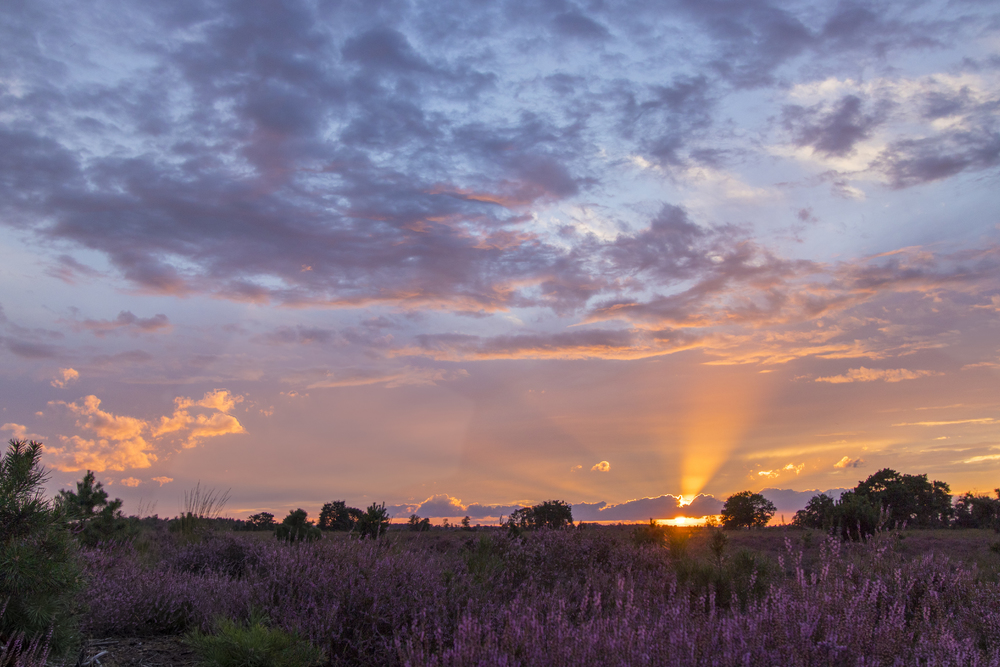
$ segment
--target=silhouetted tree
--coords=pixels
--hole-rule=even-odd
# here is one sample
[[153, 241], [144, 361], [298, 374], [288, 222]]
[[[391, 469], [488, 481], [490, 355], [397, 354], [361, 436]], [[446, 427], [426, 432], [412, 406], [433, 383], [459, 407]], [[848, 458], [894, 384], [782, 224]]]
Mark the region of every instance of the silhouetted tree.
[[414, 514], [409, 518], [408, 525], [409, 530], [422, 532], [429, 530], [431, 526], [429, 518], [420, 518], [418, 515]]
[[731, 496], [727, 499], [721, 512], [723, 526], [727, 528], [748, 527], [762, 527], [766, 525], [776, 512], [776, 506], [760, 494], [749, 491], [742, 491]]
[[362, 538], [369, 537], [376, 539], [387, 532], [390, 521], [390, 517], [385, 507], [384, 502], [380, 505], [373, 503], [367, 510], [358, 520], [354, 528]]
[[553, 500], [529, 507], [523, 507], [511, 513], [507, 523], [508, 526], [522, 528], [539, 528], [546, 527], [556, 529], [573, 525], [572, 505], [560, 500]]
[[363, 513], [360, 509], [347, 506], [345, 500], [338, 500], [326, 504], [322, 507], [319, 518], [319, 528], [323, 530], [340, 531], [349, 531], [353, 529], [356, 523]]
[[833, 498], [825, 494], [818, 494], [810, 499], [805, 508], [796, 512], [792, 522], [794, 526], [805, 528], [828, 529], [836, 523], [836, 505]]
[[939, 481], [929, 482], [926, 475], [912, 475], [902, 474], [887, 468], [879, 471], [855, 487], [854, 492], [857, 496], [865, 498], [875, 507], [887, 512], [890, 525], [903, 525], [928, 527], [948, 525], [953, 513], [949, 485]]
[[954, 515], [956, 527], [975, 528], [991, 528], [1000, 532], [1000, 489], [996, 489], [997, 498], [993, 498], [987, 495], [975, 495], [970, 492], [958, 497], [954, 504]]
[[276, 529], [276, 535], [277, 539], [293, 543], [301, 541], [312, 541], [321, 538], [321, 531], [309, 521], [307, 520], [308, 514], [305, 510], [300, 508], [290, 512]]
[[256, 531], [269, 530], [275, 527], [274, 515], [268, 512], [261, 512], [250, 516], [249, 516], [246, 522], [249, 530]]

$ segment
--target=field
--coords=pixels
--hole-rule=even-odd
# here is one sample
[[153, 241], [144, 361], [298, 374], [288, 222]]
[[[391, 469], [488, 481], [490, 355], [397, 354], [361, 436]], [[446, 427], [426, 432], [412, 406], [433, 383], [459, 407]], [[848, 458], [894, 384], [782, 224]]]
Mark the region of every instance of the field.
[[881, 533], [865, 544], [844, 543], [819, 532], [777, 528], [720, 532], [709, 528], [653, 530], [643, 526], [588, 526], [582, 529], [511, 533], [501, 529], [408, 531], [394, 530], [380, 540], [358, 540], [341, 533], [325, 533], [321, 541], [291, 545], [279, 543], [268, 533], [203, 532], [185, 539], [162, 530], [147, 530], [130, 545], [85, 550], [87, 585], [83, 628], [89, 657], [103, 650], [102, 665], [196, 664], [194, 651], [180, 639], [190, 632], [218, 633], [220, 618], [247, 624], [252, 616], [323, 651], [322, 665], [1000, 665], [1000, 536], [991, 531], [946, 529]]

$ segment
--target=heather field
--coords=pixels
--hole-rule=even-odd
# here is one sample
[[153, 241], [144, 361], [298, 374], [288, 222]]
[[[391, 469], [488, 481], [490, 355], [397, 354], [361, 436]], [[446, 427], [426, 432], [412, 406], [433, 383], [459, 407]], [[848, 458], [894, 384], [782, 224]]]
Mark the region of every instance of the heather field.
[[652, 529], [646, 526], [588, 526], [574, 529], [529, 531], [436, 529], [425, 532], [393, 530], [379, 540], [360, 540], [332, 532], [312, 543], [289, 544], [276, 541], [270, 533], [203, 532], [191, 538], [149, 528], [129, 544], [84, 550], [83, 634], [90, 639], [155, 637], [217, 631], [221, 618], [249, 628], [255, 617], [312, 645], [314, 664], [443, 666], [490, 665], [1000, 665], [1000, 537], [994, 531], [949, 529], [884, 532], [861, 544], [828, 537], [821, 532], [781, 528], [727, 531], [710, 528]]

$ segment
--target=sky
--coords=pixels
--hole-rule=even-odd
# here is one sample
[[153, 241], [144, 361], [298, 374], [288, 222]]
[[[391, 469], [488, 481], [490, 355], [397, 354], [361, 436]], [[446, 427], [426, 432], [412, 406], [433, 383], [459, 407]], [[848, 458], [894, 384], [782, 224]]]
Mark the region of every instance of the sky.
[[954, 492], [992, 493], [1000, 480], [1000, 8], [987, 1], [887, 2], [452, 0], [87, 2], [8, 0], [0, 10], [0, 420], [4, 437], [42, 440], [51, 494], [94, 471], [113, 497], [169, 517], [192, 488], [229, 490], [228, 515], [308, 509], [342, 498], [358, 508], [383, 501], [395, 515], [496, 517], [526, 503], [564, 499], [578, 519], [627, 520], [713, 513], [730, 493], [770, 489], [788, 512], [820, 490], [849, 488], [883, 467], [946, 481]]

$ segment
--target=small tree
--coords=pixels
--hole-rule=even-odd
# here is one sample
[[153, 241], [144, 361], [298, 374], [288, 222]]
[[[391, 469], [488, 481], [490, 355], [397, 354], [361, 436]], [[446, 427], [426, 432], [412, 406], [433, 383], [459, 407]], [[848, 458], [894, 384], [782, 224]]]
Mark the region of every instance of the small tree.
[[261, 512], [250, 516], [247, 518], [247, 524], [250, 530], [255, 531], [272, 530], [275, 526], [274, 515], [268, 512]]
[[320, 513], [318, 526], [321, 530], [340, 531], [349, 531], [353, 529], [356, 523], [363, 513], [362, 511], [356, 508], [347, 506], [345, 500], [339, 500], [324, 504]]
[[987, 495], [976, 495], [969, 492], [957, 498], [954, 505], [955, 526], [969, 528], [990, 528], [1000, 531], [1000, 489], [996, 490], [998, 498], [993, 498]]
[[791, 523], [796, 527], [805, 528], [828, 529], [836, 523], [836, 506], [833, 498], [825, 494], [818, 494], [810, 499], [804, 509], [797, 511]]
[[429, 518], [420, 518], [418, 515], [414, 514], [409, 519], [407, 525], [409, 530], [421, 532], [429, 530], [431, 526]]
[[41, 487], [48, 478], [40, 463], [42, 444], [34, 441], [11, 439], [7, 450], [0, 458], [0, 607], [6, 607], [0, 615], [0, 646], [22, 632], [29, 637], [39, 637], [51, 631], [51, 646], [57, 653], [69, 649], [76, 641], [76, 625], [72, 610], [72, 602], [80, 583], [73, 542], [63, 513], [43, 498]]
[[750, 527], [762, 527], [766, 525], [776, 512], [776, 507], [762, 495], [748, 491], [742, 491], [731, 496], [726, 500], [721, 513], [723, 526], [727, 528]]
[[373, 503], [361, 517], [357, 522], [355, 528], [361, 538], [371, 537], [373, 539], [377, 539], [387, 531], [390, 521], [390, 517], [385, 507], [384, 502], [380, 505]]
[[572, 505], [560, 500], [553, 500], [529, 507], [523, 507], [511, 513], [507, 523], [509, 527], [526, 528], [540, 528], [545, 527], [556, 529], [568, 526], [573, 526]]
[[75, 527], [74, 531], [83, 545], [94, 546], [100, 543], [112, 541], [123, 542], [135, 536], [137, 529], [121, 510], [123, 502], [120, 498], [108, 501], [108, 495], [101, 482], [97, 482], [93, 471], [87, 470], [83, 479], [76, 484], [77, 492], [61, 490], [56, 501], [68, 519], [72, 521]]
[[311, 542], [321, 537], [321, 531], [311, 522], [307, 520], [308, 513], [304, 510], [300, 508], [290, 512], [276, 530], [276, 539], [292, 543], [304, 541]]

